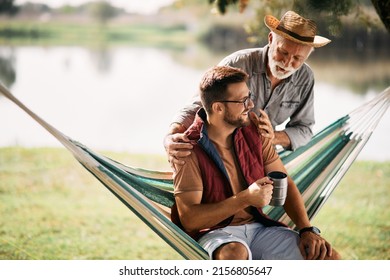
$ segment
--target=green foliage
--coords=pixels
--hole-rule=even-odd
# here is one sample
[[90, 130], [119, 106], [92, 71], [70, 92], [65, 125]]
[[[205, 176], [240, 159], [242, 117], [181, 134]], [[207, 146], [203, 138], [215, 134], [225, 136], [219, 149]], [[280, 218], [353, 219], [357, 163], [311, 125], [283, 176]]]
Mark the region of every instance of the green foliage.
[[332, 12], [337, 16], [341, 15], [345, 15], [350, 11], [351, 7], [355, 2], [355, 6], [356, 5], [356, 1], [348, 0], [340, 0], [336, 1], [332, 0], [324, 0], [320, 1], [316, 0], [302, 0], [298, 1], [294, 1], [295, 8], [299, 8], [299, 12], [303, 13], [304, 11], [308, 9], [316, 11], [321, 12], [321, 11]]
[[[345, 18], [352, 17], [357, 21], [358, 25], [364, 25], [367, 29], [378, 28], [380, 27], [379, 21], [367, 12], [368, 1], [336, 0], [297, 0], [293, 1], [287, 0], [253, 0], [249, 3], [253, 4], [250, 8], [255, 10], [256, 16], [246, 27], [247, 32], [252, 35], [251, 40], [258, 41], [258, 38], [266, 38], [268, 30], [263, 23], [264, 15], [271, 14], [279, 19], [287, 10], [293, 10], [305, 17], [310, 18], [315, 20], [318, 26], [319, 34], [323, 34], [326, 36], [333, 36], [337, 37], [341, 35]], [[248, 5], [249, 0], [240, 0], [236, 1], [224, 0], [210, 0], [217, 8], [221, 14], [225, 14], [228, 6], [233, 6], [238, 4], [242, 10]], [[378, 15], [385, 14], [381, 16], [383, 23], [387, 26], [389, 19], [389, 6], [385, 6], [382, 2], [373, 0], [373, 2], [380, 2], [381, 6], [377, 10]]]
[[355, 10], [357, 6], [357, 2], [350, 0], [325, 0], [321, 1], [311, 0], [301, 0], [297, 1], [294, 1], [294, 6], [291, 8], [303, 16], [308, 18], [312, 18], [315, 14], [317, 24], [322, 23], [328, 26], [328, 30], [330, 34], [335, 35], [339, 35], [342, 28], [341, 17], [352, 13], [352, 10]]
[[104, 24], [111, 18], [112, 18], [116, 16], [116, 9], [110, 4], [106, 1], [96, 1], [98, 2], [94, 2], [89, 5], [89, 12], [92, 17], [92, 18], [96, 19], [99, 23]]
[[0, 43], [45, 44], [64, 44], [93, 45], [109, 43], [112, 44], [120, 43], [135, 44], [147, 44], [157, 46], [178, 46], [182, 47], [185, 44], [191, 43], [194, 39], [186, 29], [184, 24], [161, 25], [138, 23], [121, 23], [113, 24], [107, 23], [104, 28], [92, 22], [76, 23], [78, 22], [52, 21], [47, 22], [29, 21], [0, 21]]
[[74, 6], [68, 5], [64, 5], [59, 8], [58, 7], [58, 11], [62, 14], [74, 14], [78, 11], [77, 10]]
[[237, 4], [238, 0], [213, 0], [215, 1], [209, 0], [210, 3], [214, 2], [214, 3], [218, 9], [222, 14], [225, 14], [226, 12], [227, 6], [230, 5]]
[[18, 7], [14, 5], [14, 0], [1, 0], [0, 3], [0, 14], [4, 14], [13, 15], [17, 13], [18, 11]]
[[210, 5], [211, 4], [214, 5], [217, 9], [219, 13], [224, 14], [228, 11], [227, 10], [228, 6], [237, 6], [240, 11], [243, 11], [246, 7], [249, 0], [208, 0]]
[[375, 9], [381, 20], [384, 24], [388, 32], [390, 33], [390, 1], [386, 0], [387, 1], [377, 0], [371, 0], [372, 3], [375, 8]]

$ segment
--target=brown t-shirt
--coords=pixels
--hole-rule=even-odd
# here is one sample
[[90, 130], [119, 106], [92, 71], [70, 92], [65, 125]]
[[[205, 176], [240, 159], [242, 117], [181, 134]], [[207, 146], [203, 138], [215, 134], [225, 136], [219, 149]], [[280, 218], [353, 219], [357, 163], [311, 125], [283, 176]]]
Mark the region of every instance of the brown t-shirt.
[[[174, 174], [174, 195], [186, 192], [198, 191], [203, 192], [203, 186], [201, 173], [196, 155], [192, 152], [191, 155], [186, 158], [186, 163], [183, 165], [175, 165], [176, 171]], [[233, 194], [236, 194], [248, 187], [248, 186], [243, 176], [236, 156], [234, 152], [234, 147], [224, 147], [213, 142], [222, 160], [229, 177], [232, 188]], [[278, 159], [278, 155], [269, 139], [262, 137], [262, 150], [264, 165], [270, 164], [271, 163]], [[244, 210], [240, 211], [235, 214], [233, 220], [230, 225], [240, 225], [253, 222], [254, 219], [249, 207]]]

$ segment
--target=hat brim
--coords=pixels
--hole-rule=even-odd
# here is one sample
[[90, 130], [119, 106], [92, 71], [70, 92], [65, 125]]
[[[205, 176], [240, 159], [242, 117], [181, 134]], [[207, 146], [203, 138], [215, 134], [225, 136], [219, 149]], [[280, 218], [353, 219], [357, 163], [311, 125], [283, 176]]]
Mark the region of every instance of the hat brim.
[[332, 41], [324, 37], [316, 35], [314, 38], [313, 42], [307, 42], [299, 40], [284, 32], [277, 29], [277, 27], [279, 24], [279, 20], [276, 18], [270, 15], [266, 15], [264, 18], [264, 22], [267, 27], [272, 31], [277, 34], [291, 41], [301, 44], [311, 46], [316, 48], [324, 46], [331, 42]]

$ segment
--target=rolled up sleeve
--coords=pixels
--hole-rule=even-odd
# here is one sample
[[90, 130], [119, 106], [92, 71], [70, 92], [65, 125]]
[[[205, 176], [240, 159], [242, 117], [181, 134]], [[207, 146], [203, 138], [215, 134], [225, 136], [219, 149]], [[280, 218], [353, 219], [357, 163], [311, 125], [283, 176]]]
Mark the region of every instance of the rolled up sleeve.
[[312, 129], [315, 123], [314, 110], [314, 96], [313, 87], [310, 87], [309, 93], [307, 94], [300, 107], [290, 118], [290, 121], [286, 124], [285, 133], [289, 136], [291, 144], [291, 150], [294, 150], [298, 148], [307, 144], [311, 139], [313, 135]]
[[187, 128], [193, 123], [195, 116], [196, 113], [202, 106], [200, 99], [199, 94], [198, 94], [193, 97], [193, 98], [191, 102], [187, 104], [181, 109], [176, 113], [172, 119], [171, 123], [178, 123], [182, 124], [185, 128]]

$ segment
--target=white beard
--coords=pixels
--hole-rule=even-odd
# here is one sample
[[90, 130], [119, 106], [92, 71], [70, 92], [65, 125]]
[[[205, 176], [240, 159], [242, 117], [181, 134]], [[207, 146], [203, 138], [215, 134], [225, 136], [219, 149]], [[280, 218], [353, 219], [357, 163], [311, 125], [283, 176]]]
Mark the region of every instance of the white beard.
[[[268, 62], [271, 73], [274, 77], [280, 80], [286, 79], [298, 70], [292, 67], [286, 67], [280, 62], [274, 60], [272, 56], [272, 55], [274, 51], [274, 47], [272, 46], [271, 45], [268, 51]], [[277, 67], [281, 68], [284, 70], [283, 72], [279, 70], [278, 69]]]

